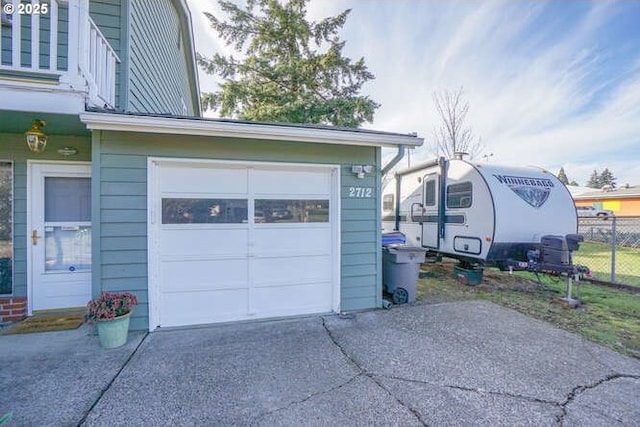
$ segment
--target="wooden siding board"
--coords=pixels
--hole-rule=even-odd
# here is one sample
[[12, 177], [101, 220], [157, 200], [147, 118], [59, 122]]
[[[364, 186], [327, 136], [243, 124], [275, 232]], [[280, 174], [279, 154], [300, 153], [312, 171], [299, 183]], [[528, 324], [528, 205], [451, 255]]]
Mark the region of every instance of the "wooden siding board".
[[361, 286], [359, 287], [349, 287], [344, 290], [342, 295], [344, 299], [365, 298], [375, 298], [375, 290], [370, 286]]
[[343, 254], [341, 258], [341, 264], [343, 268], [350, 266], [356, 266], [365, 265], [370, 266], [376, 264], [376, 252], [368, 252], [370, 253], [347, 254]]
[[101, 209], [100, 214], [101, 220], [105, 223], [129, 223], [134, 222], [138, 223], [145, 222], [146, 224], [147, 216], [147, 209], [140, 209], [136, 210], [130, 209]]
[[118, 251], [103, 251], [101, 255], [101, 262], [103, 265], [116, 264], [147, 264], [147, 252], [142, 250], [120, 250]]
[[102, 279], [102, 285], [105, 290], [116, 291], [130, 291], [135, 292], [140, 302], [141, 301], [148, 302], [148, 294], [147, 290], [148, 286], [146, 277], [144, 278], [135, 277], [121, 278], [105, 278]]
[[104, 236], [100, 238], [101, 242], [101, 253], [105, 251], [112, 250], [147, 250], [147, 239], [139, 237], [125, 237], [121, 236], [117, 237], [106, 237]]
[[146, 209], [146, 196], [144, 195], [127, 196], [121, 195], [116, 196], [101, 196], [101, 205], [103, 209], [113, 208], [124, 209]]
[[131, 155], [109, 154], [106, 153], [102, 155], [101, 166], [103, 168], [141, 168], [146, 170], [146, 161], [147, 157], [140, 155]]
[[344, 265], [342, 269], [342, 274], [343, 278], [352, 277], [362, 276], [364, 275], [375, 274], [376, 270], [375, 269], [376, 266], [375, 263], [372, 266], [371, 264], [365, 265]]
[[101, 194], [106, 196], [115, 195], [137, 195], [142, 193], [146, 193], [146, 183], [118, 182], [108, 182], [106, 183], [102, 183], [101, 190]]
[[103, 182], [120, 182], [118, 183], [127, 182], [135, 182], [142, 183], [146, 182], [146, 169], [137, 169], [129, 168], [131, 169], [119, 168], [102, 168]]
[[371, 286], [372, 283], [375, 283], [377, 276], [373, 270], [367, 274], [356, 276], [342, 277], [342, 285], [343, 289], [354, 287]]
[[342, 217], [341, 215], [343, 221], [376, 221], [377, 219], [374, 211], [370, 209], [365, 210], [363, 209], [353, 210], [355, 209], [343, 209], [342, 212]]
[[375, 220], [346, 220], [345, 221], [343, 217], [342, 224], [343, 229], [349, 232], [353, 232], [370, 231], [375, 225]]
[[370, 231], [354, 232], [347, 231], [343, 232], [342, 241], [344, 243], [377, 243], [376, 235], [376, 231]]
[[343, 301], [342, 311], [351, 311], [362, 310], [378, 306], [376, 305], [378, 298], [376, 297], [365, 297], [361, 298], [345, 298]]
[[122, 278], [147, 278], [147, 263], [140, 263], [138, 264], [108, 264], [102, 266], [102, 272], [103, 278], [117, 279]]
[[[194, 114], [192, 92], [189, 86], [187, 56], [178, 43], [180, 32], [180, 22], [178, 14], [170, 0], [159, 0], [155, 2], [132, 0], [129, 5], [130, 9], [130, 35], [128, 93], [128, 108], [133, 111], [180, 114]], [[183, 112], [182, 98], [188, 110]]]
[[147, 233], [146, 227], [140, 227], [140, 223], [136, 223], [132, 222], [128, 223], [116, 223], [106, 222], [102, 224], [102, 231], [101, 235], [106, 237], [111, 236], [142, 236], [146, 237]]
[[341, 245], [341, 254], [344, 255], [366, 254], [371, 252], [371, 248], [369, 244], [369, 246], [363, 245], [360, 243], [344, 243], [344, 241]]

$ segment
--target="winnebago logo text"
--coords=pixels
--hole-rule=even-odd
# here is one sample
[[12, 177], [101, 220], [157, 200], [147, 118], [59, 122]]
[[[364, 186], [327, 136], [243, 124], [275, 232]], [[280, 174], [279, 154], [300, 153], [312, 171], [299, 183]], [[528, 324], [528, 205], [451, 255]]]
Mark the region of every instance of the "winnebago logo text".
[[501, 183], [506, 185], [527, 203], [536, 208], [542, 206], [547, 200], [550, 194], [551, 189], [554, 185], [551, 179], [543, 178], [533, 178], [502, 175], [498, 175], [494, 174], [493, 176]]

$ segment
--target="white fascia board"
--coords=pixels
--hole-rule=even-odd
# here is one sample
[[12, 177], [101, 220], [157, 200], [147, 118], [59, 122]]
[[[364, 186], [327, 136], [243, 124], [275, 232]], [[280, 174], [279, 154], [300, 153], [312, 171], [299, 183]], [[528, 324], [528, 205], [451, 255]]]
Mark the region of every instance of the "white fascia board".
[[81, 120], [89, 130], [99, 130], [150, 133], [173, 134], [268, 140], [292, 141], [346, 145], [396, 147], [402, 145], [412, 148], [423, 144], [425, 139], [409, 135], [398, 135], [373, 132], [323, 129], [253, 123], [228, 122], [205, 120], [196, 120], [185, 118], [171, 118], [147, 116], [122, 115], [106, 113], [86, 112], [79, 115]]

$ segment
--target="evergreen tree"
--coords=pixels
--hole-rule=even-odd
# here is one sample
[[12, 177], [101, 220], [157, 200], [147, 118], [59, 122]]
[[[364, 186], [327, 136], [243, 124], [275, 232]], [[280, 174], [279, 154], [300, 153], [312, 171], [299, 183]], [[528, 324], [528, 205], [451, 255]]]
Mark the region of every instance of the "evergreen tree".
[[579, 184], [574, 180], [573, 180], [568, 184], [571, 186], [579, 186]]
[[570, 184], [569, 183], [569, 181], [566, 175], [563, 167], [562, 166], [557, 175], [557, 177], [559, 180], [561, 182], [566, 185]]
[[349, 127], [359, 127], [364, 121], [371, 122], [378, 104], [366, 96], [359, 95], [362, 85], [376, 77], [367, 69], [363, 57], [355, 62], [341, 54], [346, 42], [340, 40], [338, 33], [345, 23], [351, 10], [346, 10], [334, 17], [326, 18], [317, 22], [306, 20], [306, 7], [309, 0], [247, 0], [245, 10], [231, 1], [220, 0], [219, 4], [230, 19], [223, 21], [209, 13], [205, 13], [212, 27], [226, 42], [242, 54], [242, 59], [215, 53], [210, 59], [198, 54], [198, 64], [209, 74], [216, 74], [224, 79], [219, 92], [203, 94], [201, 101], [204, 108], [217, 109], [221, 116], [257, 121], [326, 124]]
[[600, 189], [602, 186], [600, 182], [600, 176], [596, 169], [594, 170], [591, 175], [586, 185], [587, 187]]
[[606, 169], [600, 174], [600, 185], [601, 187], [606, 186], [610, 186], [611, 188], [615, 188], [616, 186], [616, 179], [608, 168], [604, 168]]

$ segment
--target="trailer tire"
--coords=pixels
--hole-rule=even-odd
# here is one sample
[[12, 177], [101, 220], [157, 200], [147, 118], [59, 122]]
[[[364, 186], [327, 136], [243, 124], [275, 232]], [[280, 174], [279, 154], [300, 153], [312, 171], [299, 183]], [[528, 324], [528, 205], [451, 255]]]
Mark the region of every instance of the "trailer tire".
[[408, 302], [409, 296], [409, 295], [406, 289], [402, 288], [397, 288], [394, 292], [392, 298], [393, 296], [393, 302], [396, 304], [404, 304]]

